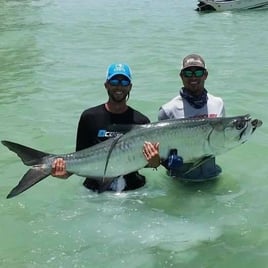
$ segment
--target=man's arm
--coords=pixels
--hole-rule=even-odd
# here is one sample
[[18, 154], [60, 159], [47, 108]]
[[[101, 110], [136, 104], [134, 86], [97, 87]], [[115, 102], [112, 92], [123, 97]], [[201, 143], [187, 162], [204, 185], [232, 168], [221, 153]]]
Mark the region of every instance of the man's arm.
[[166, 113], [162, 107], [160, 107], [158, 114], [158, 119], [159, 121], [169, 119], [169, 118]]

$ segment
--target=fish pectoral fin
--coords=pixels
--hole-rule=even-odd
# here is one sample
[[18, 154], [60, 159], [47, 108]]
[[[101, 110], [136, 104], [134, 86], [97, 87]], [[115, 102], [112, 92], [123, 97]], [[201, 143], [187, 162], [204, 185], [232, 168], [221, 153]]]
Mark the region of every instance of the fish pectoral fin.
[[108, 152], [105, 165], [104, 170], [103, 180], [105, 178], [108, 165], [111, 154], [114, 148], [118, 141], [123, 135], [124, 134], [120, 134], [116, 136], [113, 140]]
[[188, 174], [189, 173], [195, 169], [202, 165], [209, 160], [215, 156], [211, 155], [207, 155], [209, 156], [205, 156], [199, 159], [195, 162], [193, 164], [191, 168], [184, 173], [184, 175]]

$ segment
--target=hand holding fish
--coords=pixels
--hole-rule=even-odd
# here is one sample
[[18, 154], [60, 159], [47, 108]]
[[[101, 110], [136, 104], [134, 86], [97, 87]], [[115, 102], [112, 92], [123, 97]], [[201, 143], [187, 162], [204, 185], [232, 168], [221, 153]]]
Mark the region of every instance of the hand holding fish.
[[[160, 164], [159, 147], [159, 143], [153, 143], [145, 141], [143, 148], [143, 153], [145, 157], [148, 162], [148, 167], [155, 168], [157, 168]], [[56, 158], [54, 162], [52, 164], [51, 176], [56, 177], [62, 179], [67, 179], [71, 174], [67, 172], [66, 167], [66, 163], [63, 158]]]
[[143, 146], [143, 153], [145, 157], [148, 162], [148, 167], [155, 168], [157, 168], [160, 164], [159, 146], [159, 143], [153, 143], [145, 141], [144, 145]]
[[54, 178], [55, 177], [63, 179], [67, 179], [71, 174], [66, 171], [66, 164], [63, 158], [58, 158], [52, 163], [52, 167], [51, 174]]

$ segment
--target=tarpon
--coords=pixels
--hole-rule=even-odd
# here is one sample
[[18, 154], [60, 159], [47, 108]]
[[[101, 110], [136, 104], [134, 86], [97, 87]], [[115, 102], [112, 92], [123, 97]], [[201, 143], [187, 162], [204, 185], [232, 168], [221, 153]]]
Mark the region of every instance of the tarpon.
[[[160, 142], [159, 154], [163, 160], [168, 156], [170, 149], [177, 148], [179, 156], [182, 156], [184, 163], [198, 163], [203, 159], [212, 156], [216, 156], [226, 152], [245, 142], [257, 128], [262, 125], [262, 121], [257, 119], [252, 119], [249, 114], [241, 116], [218, 118], [182, 119], [166, 120], [148, 124], [131, 126], [131, 129], [124, 134], [115, 137], [83, 150], [67, 154], [51, 154], [40, 151], [9, 141], [2, 141], [2, 143], [19, 156], [24, 164], [31, 167], [25, 174], [19, 182], [17, 186], [12, 189], [7, 198], [14, 197], [37, 183], [51, 174], [53, 161], [57, 158], [62, 157], [66, 162], [66, 171], [79, 176], [97, 178], [104, 181], [119, 176], [141, 169], [148, 164], [142, 152], [143, 145], [145, 141], [149, 141], [153, 143]], [[130, 126], [124, 125], [125, 129]]]

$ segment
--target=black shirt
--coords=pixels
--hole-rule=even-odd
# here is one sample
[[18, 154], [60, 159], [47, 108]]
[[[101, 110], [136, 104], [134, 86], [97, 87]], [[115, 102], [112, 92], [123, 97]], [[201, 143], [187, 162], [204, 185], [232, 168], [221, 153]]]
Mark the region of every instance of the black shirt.
[[[130, 107], [123, 113], [119, 114], [115, 114], [110, 112], [106, 110], [104, 103], [95, 107], [90, 108], [84, 111], [81, 116], [79, 121], [77, 133], [76, 146], [76, 151], [84, 149], [94, 145], [105, 140], [109, 138], [114, 137], [115, 133], [108, 130], [109, 126], [116, 124], [145, 124], [151, 122], [146, 116]], [[145, 184], [145, 177], [141, 175], [137, 172], [133, 172], [124, 176], [126, 182], [126, 186], [124, 190], [128, 190], [135, 189], [141, 187]], [[86, 178], [84, 182], [84, 186], [95, 191], [100, 191], [101, 187], [101, 181], [90, 178]]]

